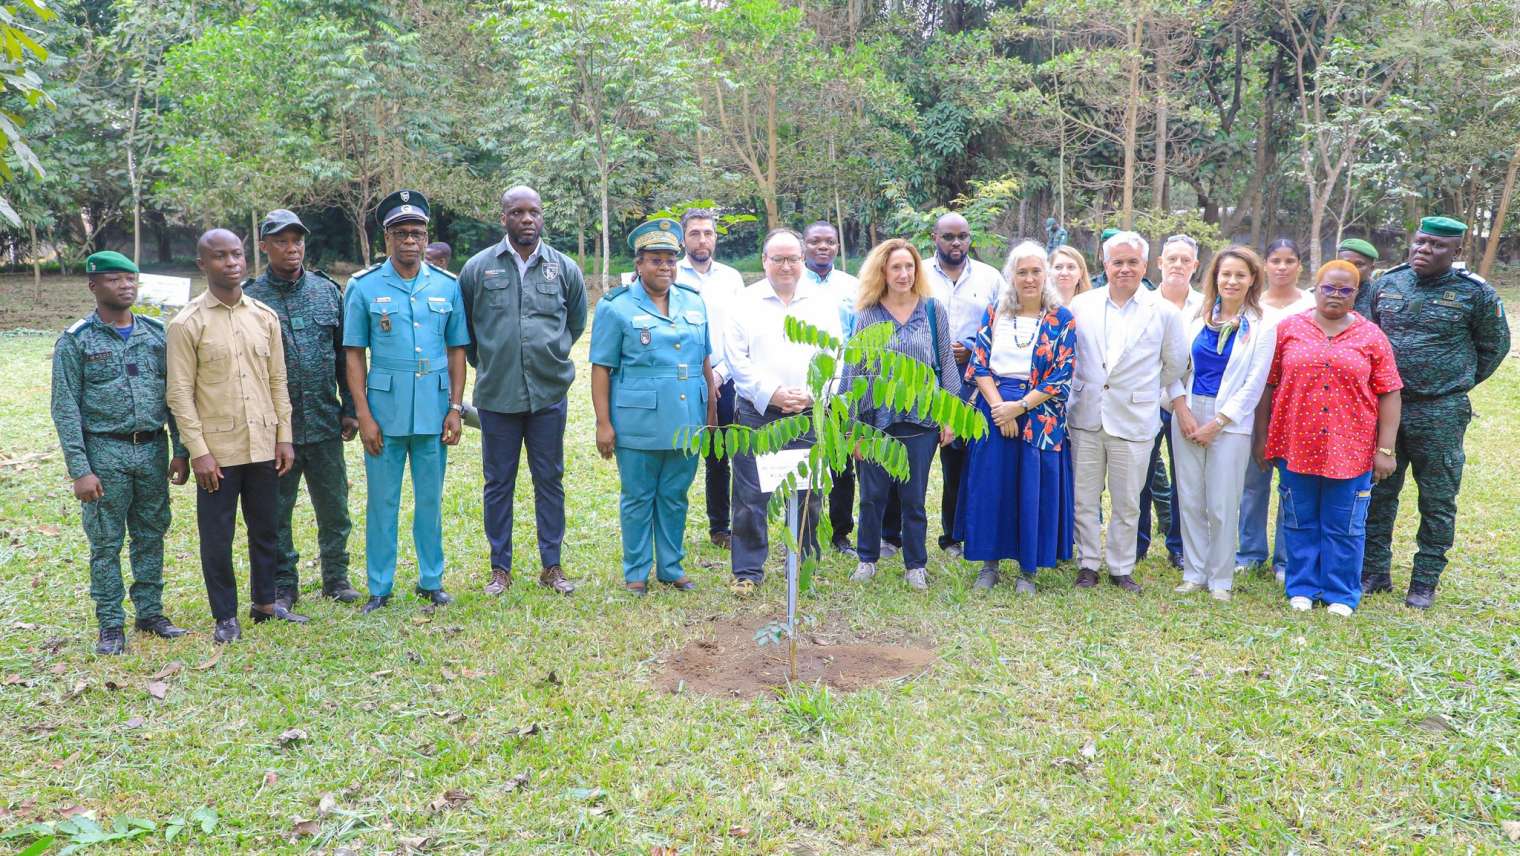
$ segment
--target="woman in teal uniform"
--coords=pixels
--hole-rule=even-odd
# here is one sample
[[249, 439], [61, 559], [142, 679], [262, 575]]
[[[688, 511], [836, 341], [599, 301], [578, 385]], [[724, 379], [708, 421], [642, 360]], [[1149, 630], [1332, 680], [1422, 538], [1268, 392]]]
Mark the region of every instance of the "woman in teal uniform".
[[616, 456], [621, 482], [620, 521], [625, 589], [640, 596], [646, 593], [649, 570], [654, 564], [658, 580], [685, 592], [695, 587], [682, 568], [688, 491], [700, 459], [674, 447], [678, 432], [716, 423], [707, 314], [703, 300], [693, 289], [675, 285], [676, 259], [682, 248], [682, 229], [676, 220], [661, 218], [643, 223], [629, 235], [638, 278], [630, 285], [612, 290], [597, 303], [591, 338], [592, 399], [596, 417], [596, 444], [604, 460]]

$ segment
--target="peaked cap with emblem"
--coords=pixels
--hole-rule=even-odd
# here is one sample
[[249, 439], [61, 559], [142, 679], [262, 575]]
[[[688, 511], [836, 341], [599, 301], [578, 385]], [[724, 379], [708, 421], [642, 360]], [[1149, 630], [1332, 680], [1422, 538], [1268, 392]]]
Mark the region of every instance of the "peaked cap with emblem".
[[1357, 238], [1349, 238], [1344, 240], [1338, 245], [1338, 251], [1349, 251], [1357, 253], [1373, 261], [1379, 260], [1380, 255], [1376, 248], [1368, 241]]
[[121, 253], [114, 251], [101, 251], [91, 255], [86, 259], [85, 268], [87, 274], [114, 272], [140, 273], [137, 265]]
[[629, 233], [628, 243], [635, 253], [644, 250], [664, 250], [678, 253], [682, 250], [684, 232], [679, 222], [671, 218], [654, 218], [641, 224]]
[[376, 211], [383, 227], [388, 227], [396, 223], [407, 222], [418, 222], [426, 224], [430, 221], [428, 199], [418, 190], [398, 190], [383, 199]]

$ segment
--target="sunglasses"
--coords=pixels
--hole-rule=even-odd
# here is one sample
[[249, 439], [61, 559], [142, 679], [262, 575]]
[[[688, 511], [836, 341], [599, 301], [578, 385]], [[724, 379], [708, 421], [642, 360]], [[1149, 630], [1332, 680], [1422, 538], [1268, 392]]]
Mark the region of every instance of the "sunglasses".
[[1358, 287], [1352, 286], [1337, 286], [1322, 284], [1317, 287], [1319, 292], [1331, 297], [1343, 297], [1352, 295], [1356, 293]]

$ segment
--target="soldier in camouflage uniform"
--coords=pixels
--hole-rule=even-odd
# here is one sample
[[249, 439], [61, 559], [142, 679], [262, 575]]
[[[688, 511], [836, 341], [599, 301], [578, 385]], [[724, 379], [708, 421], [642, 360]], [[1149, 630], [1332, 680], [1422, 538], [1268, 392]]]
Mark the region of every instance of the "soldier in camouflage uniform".
[[[182, 636], [187, 632], [173, 625], [162, 613], [163, 539], [171, 520], [168, 483], [184, 484], [188, 476], [188, 457], [165, 403], [166, 333], [160, 320], [131, 313], [137, 294], [137, 266], [117, 252], [91, 254], [85, 263], [89, 286], [96, 299], [97, 311], [73, 324], [56, 342], [53, 360], [51, 412], [75, 495], [82, 503], [82, 522], [90, 547], [91, 598], [95, 601], [99, 632], [97, 654], [121, 654], [125, 649], [123, 591], [120, 556], [125, 534], [130, 533], [131, 595], [138, 629], [167, 639]], [[169, 436], [173, 440], [174, 458], [169, 462]]]
[[303, 472], [317, 522], [324, 595], [347, 604], [360, 598], [349, 583], [347, 542], [352, 528], [347, 505], [348, 489], [343, 443], [356, 435], [358, 424], [346, 379], [342, 344], [342, 298], [338, 285], [324, 273], [304, 268], [305, 238], [309, 231], [293, 212], [281, 208], [268, 213], [259, 226], [260, 248], [268, 257], [268, 268], [258, 277], [244, 283], [245, 293], [269, 306], [279, 316], [284, 344], [296, 456], [294, 467], [279, 480], [279, 563], [276, 578], [276, 599], [288, 609], [299, 599], [298, 570], [299, 554], [294, 546], [291, 521]]
[[1454, 536], [1456, 503], [1465, 457], [1462, 440], [1472, 412], [1466, 392], [1493, 374], [1510, 348], [1510, 334], [1501, 299], [1482, 278], [1454, 265], [1467, 226], [1447, 217], [1426, 217], [1412, 243], [1407, 263], [1394, 267], [1363, 289], [1371, 317], [1383, 330], [1392, 344], [1403, 383], [1401, 420], [1395, 450], [1379, 450], [1396, 456], [1397, 470], [1374, 487], [1366, 525], [1366, 548], [1362, 581], [1364, 593], [1391, 591], [1391, 538], [1406, 470], [1412, 465], [1419, 496], [1420, 526], [1406, 606], [1429, 609]]

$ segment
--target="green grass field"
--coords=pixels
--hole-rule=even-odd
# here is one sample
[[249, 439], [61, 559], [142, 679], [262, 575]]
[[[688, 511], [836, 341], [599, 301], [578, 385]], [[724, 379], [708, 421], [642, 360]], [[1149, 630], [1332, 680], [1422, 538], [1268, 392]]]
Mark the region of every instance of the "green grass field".
[[[565, 566], [583, 587], [567, 600], [530, 584], [536, 561], [528, 475], [518, 485], [518, 585], [498, 600], [480, 593], [489, 569], [481, 524], [480, 437], [472, 431], [452, 455], [444, 508], [453, 605], [428, 615], [409, 597], [371, 618], [315, 598], [316, 567], [303, 558], [308, 626], [245, 626], [245, 640], [216, 654], [196, 554], [193, 492], [177, 488], [168, 553], [166, 611], [193, 635], [171, 643], [130, 634], [128, 656], [96, 658], [84, 539], [47, 413], [51, 337], [9, 334], [0, 343], [0, 582], [0, 831], [85, 811], [107, 831], [131, 818], [156, 826], [136, 838], [93, 845], [86, 853], [590, 853], [607, 854], [1516, 852], [1504, 822], [1520, 820], [1519, 504], [1520, 368], [1512, 359], [1475, 396], [1457, 546], [1435, 610], [1415, 614], [1387, 595], [1369, 600], [1353, 620], [1290, 613], [1270, 579], [1247, 579], [1230, 605], [1171, 594], [1177, 575], [1153, 556], [1137, 572], [1145, 594], [1073, 590], [1071, 569], [1043, 576], [1035, 599], [1015, 599], [1008, 585], [983, 600], [969, 591], [973, 568], [932, 557], [930, 592], [911, 594], [895, 559], [865, 588], [845, 583], [851, 565], [833, 556], [805, 613], [870, 639], [909, 639], [935, 648], [940, 660], [925, 674], [850, 694], [799, 689], [785, 699], [723, 700], [658, 689], [663, 660], [719, 617], [775, 618], [784, 596], [774, 575], [756, 600], [738, 602], [726, 590], [726, 556], [706, 543], [700, 477], [692, 492], [689, 570], [703, 588], [687, 597], [663, 589], [638, 602], [620, 592], [616, 469], [596, 456], [585, 371], [572, 391], [567, 459], [568, 529]], [[1412, 491], [1398, 529], [1396, 579], [1403, 585], [1413, 544]], [[297, 509], [298, 544], [314, 556], [315, 524], [307, 504]], [[359, 445], [349, 446], [355, 515], [365, 502]], [[396, 591], [409, 591], [416, 571], [405, 549]], [[182, 665], [155, 699], [148, 684], [171, 663]], [[21, 851], [29, 836], [0, 840], [0, 853]], [[362, 570], [362, 522], [351, 545]]]

